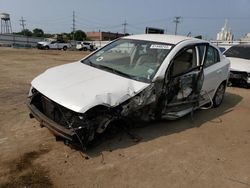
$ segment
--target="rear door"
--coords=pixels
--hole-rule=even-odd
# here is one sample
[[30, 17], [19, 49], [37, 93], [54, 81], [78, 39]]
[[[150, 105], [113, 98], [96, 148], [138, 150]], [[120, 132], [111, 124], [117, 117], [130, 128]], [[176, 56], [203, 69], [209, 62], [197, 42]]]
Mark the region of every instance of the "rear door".
[[[212, 46], [208, 44], [207, 45], [203, 47], [205, 55], [203, 63], [204, 69], [204, 83], [202, 89], [203, 93], [203, 97], [207, 100], [209, 100], [209, 98], [213, 98], [213, 95], [215, 91], [219, 85], [223, 80], [223, 75], [222, 73], [224, 72], [223, 67], [224, 66], [221, 62], [219, 53], [217, 49]], [[203, 46], [199, 47], [202, 48], [202, 47]]]
[[50, 45], [50, 48], [53, 49], [57, 49], [58, 48], [58, 44], [57, 41], [52, 41]]
[[58, 41], [58, 43], [56, 44], [58, 44], [57, 48], [60, 49], [61, 49], [65, 46], [66, 46], [64, 41]]

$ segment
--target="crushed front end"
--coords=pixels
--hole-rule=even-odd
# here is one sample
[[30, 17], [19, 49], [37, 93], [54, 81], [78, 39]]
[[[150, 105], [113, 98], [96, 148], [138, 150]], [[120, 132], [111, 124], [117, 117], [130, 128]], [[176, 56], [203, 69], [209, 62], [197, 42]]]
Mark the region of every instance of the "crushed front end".
[[30, 117], [35, 118], [39, 121], [41, 125], [46, 127], [55, 135], [63, 138], [73, 143], [80, 143], [85, 147], [93, 140], [96, 133], [103, 133], [110, 123], [119, 120], [134, 120], [136, 119], [144, 121], [148, 121], [152, 120], [154, 115], [153, 110], [155, 108], [156, 96], [153, 84], [151, 86], [141, 92], [137, 95], [118, 105], [114, 107], [110, 107], [99, 105], [94, 107], [90, 109], [84, 113], [78, 113], [71, 110], [59, 104], [45, 96], [34, 88], [31, 89], [29, 96], [27, 100], [27, 105], [30, 110]]
[[38, 92], [36, 89], [32, 88], [31, 91], [32, 94], [28, 97], [27, 101], [27, 105], [30, 110], [30, 117], [35, 118], [39, 121], [42, 127], [44, 126], [48, 128], [54, 135], [62, 137], [69, 141], [74, 142], [80, 142], [85, 145], [90, 141], [93, 140], [93, 127], [91, 123], [84, 114], [77, 113], [60, 105]]
[[230, 71], [229, 83], [235, 85], [250, 86], [250, 73], [239, 71]]

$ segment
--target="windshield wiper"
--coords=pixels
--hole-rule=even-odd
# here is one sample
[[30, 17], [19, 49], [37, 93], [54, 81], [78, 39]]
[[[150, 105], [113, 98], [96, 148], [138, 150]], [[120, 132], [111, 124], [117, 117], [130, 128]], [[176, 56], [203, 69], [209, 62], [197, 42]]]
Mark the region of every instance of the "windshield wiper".
[[98, 64], [94, 64], [94, 66], [101, 69], [106, 70], [113, 73], [123, 76], [129, 78], [138, 80], [138, 77], [130, 75], [125, 73], [112, 68], [104, 65]]
[[[112, 68], [104, 65], [92, 63], [89, 59], [85, 59], [87, 60], [82, 60], [81, 62], [91, 66], [94, 67], [98, 68], [102, 70], [107, 70], [105, 71], [111, 72], [118, 75], [128, 78], [133, 79], [139, 81], [143, 80], [144, 81], [146, 80], [144, 79], [143, 79], [137, 76], [130, 75], [125, 73]], [[148, 81], [147, 79], [146, 82]]]
[[93, 62], [92, 64], [91, 60], [87, 59], [83, 60], [80, 62], [87, 64], [91, 66], [93, 66]]

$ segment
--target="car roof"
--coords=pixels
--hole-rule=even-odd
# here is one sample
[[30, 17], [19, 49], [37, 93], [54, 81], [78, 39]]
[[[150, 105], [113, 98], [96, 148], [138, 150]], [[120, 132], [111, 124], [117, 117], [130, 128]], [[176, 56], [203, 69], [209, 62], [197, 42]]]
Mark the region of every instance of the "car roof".
[[143, 40], [157, 42], [162, 42], [172, 44], [176, 44], [185, 40], [198, 41], [202, 41], [202, 40], [194, 38], [184, 36], [176, 35], [157, 34], [142, 34], [138, 35], [132, 35], [124, 37], [122, 38], [126, 39]]
[[250, 43], [245, 43], [247, 44], [239, 44], [231, 46], [230, 48], [233, 47], [245, 47], [249, 48], [250, 47]]

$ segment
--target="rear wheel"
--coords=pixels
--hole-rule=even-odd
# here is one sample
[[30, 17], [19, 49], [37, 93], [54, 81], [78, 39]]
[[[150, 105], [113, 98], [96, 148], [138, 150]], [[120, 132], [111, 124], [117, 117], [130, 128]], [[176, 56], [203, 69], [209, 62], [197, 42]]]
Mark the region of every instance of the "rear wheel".
[[213, 98], [213, 107], [217, 107], [220, 106], [223, 100], [225, 92], [226, 87], [225, 83], [221, 83], [219, 87], [217, 89], [215, 94]]
[[65, 52], [67, 50], [67, 46], [64, 46], [63, 49]]
[[45, 50], [49, 50], [49, 46], [45, 46], [44, 48]]

